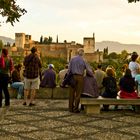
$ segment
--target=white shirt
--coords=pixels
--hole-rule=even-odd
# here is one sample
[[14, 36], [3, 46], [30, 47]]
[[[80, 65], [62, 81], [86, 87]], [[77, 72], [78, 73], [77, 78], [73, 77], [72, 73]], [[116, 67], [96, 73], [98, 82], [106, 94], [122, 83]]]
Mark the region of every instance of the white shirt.
[[137, 71], [140, 67], [140, 64], [136, 62], [132, 61], [129, 63], [129, 68], [131, 71], [132, 77], [136, 78], [135, 77], [137, 73]]

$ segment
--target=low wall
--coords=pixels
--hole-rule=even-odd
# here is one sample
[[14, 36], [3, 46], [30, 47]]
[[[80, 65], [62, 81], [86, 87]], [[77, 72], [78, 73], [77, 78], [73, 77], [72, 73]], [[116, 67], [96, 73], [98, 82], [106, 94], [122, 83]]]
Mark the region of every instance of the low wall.
[[[54, 88], [53, 89], [51, 88], [40, 88], [38, 91], [37, 89], [36, 98], [39, 99], [68, 99], [69, 95], [69, 88], [65, 88], [58, 87]], [[10, 97], [12, 98], [16, 98], [17, 96], [17, 90], [10, 87], [9, 89]]]

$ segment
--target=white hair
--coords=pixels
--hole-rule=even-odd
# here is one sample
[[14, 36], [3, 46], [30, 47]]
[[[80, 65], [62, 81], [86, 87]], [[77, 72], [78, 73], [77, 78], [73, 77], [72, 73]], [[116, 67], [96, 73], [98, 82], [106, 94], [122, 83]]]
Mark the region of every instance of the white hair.
[[78, 54], [78, 55], [83, 56], [84, 54], [84, 49], [82, 48], [80, 48], [77, 50]]

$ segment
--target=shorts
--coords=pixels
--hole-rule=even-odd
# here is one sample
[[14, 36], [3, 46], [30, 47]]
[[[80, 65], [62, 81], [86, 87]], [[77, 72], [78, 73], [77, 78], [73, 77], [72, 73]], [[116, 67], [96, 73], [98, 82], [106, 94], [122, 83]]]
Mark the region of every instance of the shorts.
[[24, 89], [39, 89], [40, 81], [39, 77], [38, 77], [34, 79], [29, 79], [25, 77], [24, 76], [24, 81], [25, 85], [24, 83]]

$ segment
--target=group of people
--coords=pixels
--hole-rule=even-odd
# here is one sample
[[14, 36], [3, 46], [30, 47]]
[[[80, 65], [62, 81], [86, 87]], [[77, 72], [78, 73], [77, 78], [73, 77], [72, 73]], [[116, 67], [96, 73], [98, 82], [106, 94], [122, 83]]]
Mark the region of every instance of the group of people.
[[30, 54], [24, 58], [24, 63], [23, 61], [24, 69], [24, 81], [22, 81], [20, 74], [20, 72], [22, 65], [20, 64], [14, 66], [14, 64], [11, 58], [8, 54], [8, 50], [4, 48], [5, 49], [2, 49], [0, 60], [0, 107], [2, 107], [2, 98], [3, 100], [2, 92], [4, 93], [5, 99], [5, 106], [10, 106], [10, 97], [8, 89], [8, 84], [10, 83], [12, 88], [14, 88], [18, 90], [18, 93], [17, 98], [20, 99], [23, 97], [24, 97], [24, 101], [23, 105], [27, 105], [32, 106], [35, 104], [33, 102], [35, 97], [36, 91], [36, 89], [39, 89], [40, 79], [39, 75], [41, 67], [42, 67], [41, 62], [36, 52], [37, 52], [37, 48], [33, 47]]
[[[138, 55], [136, 52], [132, 53], [131, 60], [128, 66], [123, 67], [123, 75], [117, 84], [115, 70], [112, 66], [108, 66], [105, 71], [102, 70], [102, 66], [100, 63], [95, 71], [94, 71], [84, 58], [84, 50], [80, 48], [77, 51], [77, 55], [70, 59], [70, 63], [66, 65], [64, 69], [59, 72], [58, 77], [59, 83], [62, 88], [68, 86], [70, 87], [69, 100], [69, 108], [68, 106], [70, 112], [79, 113], [80, 111], [79, 105], [81, 96], [82, 97], [96, 98], [100, 96], [107, 98], [115, 98], [118, 96], [121, 98], [138, 98], [140, 93], [140, 65], [136, 62]], [[0, 107], [2, 107], [2, 92], [4, 92], [5, 98], [5, 106], [10, 106], [10, 98], [8, 88], [8, 84], [10, 80], [10, 76], [12, 78], [11, 87], [17, 89], [18, 93], [17, 98], [20, 99], [23, 97], [24, 99], [23, 105], [27, 105], [31, 106], [35, 105], [34, 102], [36, 91], [40, 87], [55, 88], [57, 84], [56, 83], [56, 73], [54, 69], [54, 64], [48, 64], [48, 69], [42, 72], [41, 71], [42, 66], [41, 61], [37, 53], [37, 48], [33, 47], [30, 54], [25, 57], [23, 63], [24, 69], [23, 73], [24, 81], [21, 79], [20, 72], [22, 65], [20, 64], [13, 66], [13, 60], [9, 57], [7, 49], [2, 49], [0, 60]], [[104, 110], [108, 110], [110, 106], [106, 105], [103, 105]], [[82, 111], [85, 107], [81, 105]]]

